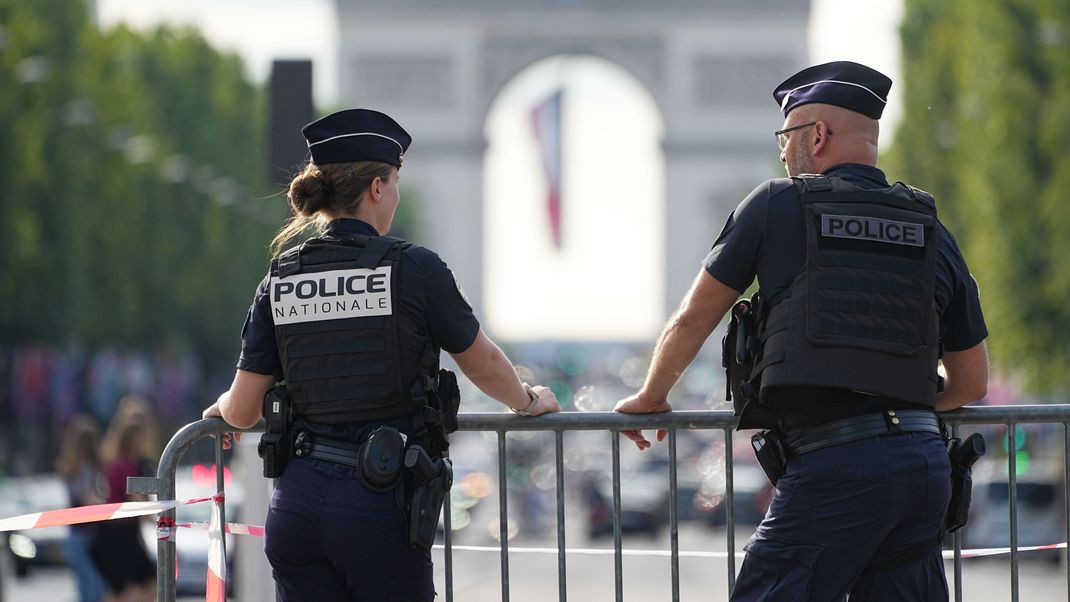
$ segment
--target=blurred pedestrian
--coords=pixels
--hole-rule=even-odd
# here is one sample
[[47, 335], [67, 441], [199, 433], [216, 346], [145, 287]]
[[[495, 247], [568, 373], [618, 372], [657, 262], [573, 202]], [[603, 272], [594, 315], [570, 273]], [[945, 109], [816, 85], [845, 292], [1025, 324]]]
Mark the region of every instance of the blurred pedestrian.
[[[435, 597], [430, 550], [451, 472], [445, 454], [447, 424], [455, 420], [459, 396], [453, 374], [439, 369], [440, 350], [449, 351], [463, 372], [483, 391], [525, 417], [560, 410], [551, 390], [522, 383], [505, 354], [485, 335], [448, 267], [434, 251], [388, 236], [399, 199], [399, 168], [411, 138], [391, 117], [373, 110], [351, 109], [329, 115], [303, 128], [312, 160], [289, 186], [289, 200], [295, 215], [276, 237], [276, 249], [316, 221], [322, 226], [319, 235], [277, 256], [257, 291], [242, 330], [242, 350], [233, 384], [203, 416], [221, 416], [234, 427], [248, 428], [260, 420], [265, 394], [284, 377], [289, 398], [272, 397], [269, 413], [291, 398], [295, 420], [282, 440], [293, 442], [292, 453], [275, 459], [285, 463], [267, 517], [265, 546], [281, 600], [318, 602], [398, 600], [428, 602]], [[280, 439], [269, 431], [260, 441], [275, 450]]]
[[[150, 558], [141, 533], [141, 519], [134, 517], [101, 522], [91, 549], [94, 562], [106, 581], [113, 602], [149, 602], [155, 599], [156, 564]], [[102, 446], [102, 457], [107, 485], [107, 503], [116, 503], [146, 500], [142, 494], [126, 494], [127, 478], [154, 475], [149, 453], [150, 442], [155, 432], [154, 421], [147, 403], [132, 397], [126, 399], [125, 409], [122, 402], [109, 427]]]
[[[844, 600], [937, 602], [949, 599], [940, 546], [951, 490], [950, 464], [935, 411], [948, 411], [985, 396], [987, 383], [986, 329], [976, 284], [950, 232], [938, 221], [935, 202], [930, 194], [902, 183], [890, 184], [876, 164], [879, 123], [892, 81], [882, 74], [856, 62], [840, 61], [807, 68], [784, 81], [772, 94], [784, 115], [783, 129], [774, 132], [789, 178], [768, 180], [755, 189], [730, 216], [686, 298], [661, 335], [641, 392], [618, 403], [616, 411], [636, 413], [669, 411], [668, 392], [730, 307], [734, 317], [724, 355], [741, 428], [765, 428], [754, 441], [759, 459], [777, 490], [766, 516], [746, 546], [747, 553], [730, 599], [737, 601]], [[736, 302], [757, 276], [760, 291], [752, 300]], [[639, 431], [623, 432], [643, 450], [651, 445]]]
[[[99, 428], [93, 418], [84, 414], [74, 414], [64, 431], [56, 467], [68, 491], [70, 507], [76, 507], [105, 503], [107, 486], [104, 480], [100, 455], [100, 439]], [[99, 523], [87, 523], [71, 526], [64, 550], [67, 563], [75, 574], [80, 602], [98, 602], [103, 598], [105, 582], [90, 556], [90, 546], [99, 527]]]

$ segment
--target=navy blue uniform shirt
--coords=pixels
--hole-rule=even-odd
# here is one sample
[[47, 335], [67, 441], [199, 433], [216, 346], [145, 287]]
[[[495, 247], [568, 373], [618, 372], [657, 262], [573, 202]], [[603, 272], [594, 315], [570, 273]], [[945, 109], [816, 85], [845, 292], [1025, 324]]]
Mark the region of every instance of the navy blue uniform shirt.
[[[401, 254], [400, 308], [429, 334], [434, 343], [449, 353], [458, 353], [466, 350], [474, 341], [480, 327], [470, 305], [461, 292], [453, 274], [444, 261], [433, 251], [417, 245], [412, 245]], [[270, 300], [268, 294], [270, 271], [259, 285], [242, 329], [242, 349], [237, 368], [255, 373], [281, 376], [274, 322], [270, 309]], [[378, 236], [378, 232], [368, 223], [354, 219], [339, 219], [330, 223], [328, 233]]]
[[[763, 297], [768, 300], [789, 287], [803, 267], [806, 253], [802, 203], [796, 186], [791, 178], [776, 178], [759, 185], [731, 214], [704, 262], [707, 272], [722, 283], [739, 291], [745, 291], [757, 277]], [[935, 282], [935, 295], [941, 322], [940, 335], [944, 351], [964, 351], [982, 342], [988, 335], [980, 304], [977, 286], [952, 235], [943, 225], [937, 223], [937, 260]], [[866, 189], [880, 189], [889, 187], [885, 174], [876, 167], [858, 164], [842, 164], [830, 168], [824, 175], [839, 178]], [[817, 392], [813, 397], [829, 399], [828, 389]]]

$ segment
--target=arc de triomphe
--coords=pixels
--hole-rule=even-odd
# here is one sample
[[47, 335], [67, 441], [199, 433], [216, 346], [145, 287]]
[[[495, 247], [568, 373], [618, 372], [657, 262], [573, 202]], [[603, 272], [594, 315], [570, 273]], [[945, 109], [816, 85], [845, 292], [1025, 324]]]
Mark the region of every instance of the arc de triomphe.
[[770, 95], [774, 85], [806, 63], [809, 0], [448, 0], [338, 0], [340, 97], [345, 105], [383, 108], [403, 122], [417, 141], [406, 158], [419, 168], [405, 174], [405, 182], [426, 203], [420, 208], [422, 240], [448, 260], [478, 311], [482, 304], [482, 187], [485, 144], [484, 128], [491, 105], [501, 88], [528, 65], [556, 55], [591, 55], [608, 60], [632, 74], [653, 96], [664, 124], [665, 224], [665, 312], [673, 310], [698, 269], [699, 261], [733, 207], [760, 181], [780, 174], [772, 131], [782, 122]]

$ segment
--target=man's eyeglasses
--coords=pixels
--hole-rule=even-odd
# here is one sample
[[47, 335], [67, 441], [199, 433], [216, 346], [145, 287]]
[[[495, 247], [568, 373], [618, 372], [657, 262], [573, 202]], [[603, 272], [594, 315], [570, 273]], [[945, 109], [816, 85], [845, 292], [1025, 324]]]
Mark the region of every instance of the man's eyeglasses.
[[780, 150], [783, 151], [788, 143], [788, 138], [787, 133], [797, 130], [815, 125], [817, 121], [813, 121], [804, 124], [798, 125], [780, 130], [774, 132]]

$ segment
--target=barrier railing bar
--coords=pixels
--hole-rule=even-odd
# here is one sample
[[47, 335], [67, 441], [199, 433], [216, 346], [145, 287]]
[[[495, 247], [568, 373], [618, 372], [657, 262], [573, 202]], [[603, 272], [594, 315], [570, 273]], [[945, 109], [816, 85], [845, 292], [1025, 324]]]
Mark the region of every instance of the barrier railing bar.
[[623, 602], [623, 579], [621, 528], [620, 459], [620, 437], [618, 431], [610, 431], [612, 455], [612, 492], [614, 536], [615, 601]]
[[499, 509], [499, 523], [501, 574], [502, 602], [509, 602], [508, 532], [507, 497], [506, 450], [506, 432], [502, 430], [497, 430], [498, 444]]
[[725, 456], [726, 470], [725, 474], [726, 526], [727, 565], [728, 577], [727, 581], [729, 597], [733, 588], [736, 575], [735, 564], [735, 532], [734, 509], [734, 463], [733, 452], [734, 442], [732, 433], [734, 429], [725, 427]]
[[[1064, 541], [1070, 542], [1070, 423], [1064, 423], [1064, 512], [1066, 532]], [[1070, 594], [1070, 559], [1064, 565], [1067, 572], [1067, 590]]]
[[[569, 412], [542, 416], [535, 420], [504, 413], [466, 413], [458, 416], [461, 431], [494, 431], [498, 433], [499, 461], [500, 518], [503, 602], [508, 601], [508, 527], [506, 490], [505, 431], [556, 431], [558, 489], [563, 492], [563, 432], [567, 430], [602, 430], [611, 432], [614, 450], [614, 498], [615, 563], [617, 600], [622, 600], [622, 552], [620, 540], [620, 469], [618, 430], [669, 428], [672, 460], [669, 479], [674, 479], [676, 455], [676, 429], [703, 430], [724, 429], [726, 434], [726, 475], [729, 587], [733, 587], [735, 578], [734, 521], [732, 490], [731, 431], [737, 422], [730, 411], [676, 411], [669, 414], [625, 415], [610, 412]], [[1064, 500], [1066, 512], [1070, 516], [1070, 404], [966, 407], [942, 415], [957, 437], [959, 425], [1008, 425], [1008, 449], [1015, 450], [1017, 443], [1015, 428], [1018, 423], [1060, 423], [1064, 425], [1065, 491]], [[131, 479], [130, 492], [154, 494], [161, 500], [175, 499], [175, 479], [179, 460], [194, 443], [204, 437], [238, 431], [215, 418], [187, 424], [172, 437], [161, 455], [156, 479]], [[1019, 595], [1019, 561], [1017, 523], [1017, 470], [1015, 452], [1008, 453], [1008, 464], [1012, 600], [1017, 602]], [[172, 602], [175, 598], [175, 540], [157, 541], [157, 602]], [[565, 600], [565, 561], [563, 499], [563, 493], [558, 503], [559, 523], [559, 596]], [[445, 518], [446, 600], [452, 602], [452, 561], [451, 516], [447, 511]], [[962, 535], [957, 532], [954, 537], [955, 600], [961, 602]], [[678, 523], [672, 520], [674, 600], [678, 581]], [[217, 470], [222, 468], [222, 444], [217, 440], [216, 458]], [[264, 432], [264, 421], [257, 425], [239, 432]], [[161, 518], [175, 520], [175, 509], [162, 512]], [[1070, 593], [1070, 569], [1067, 565], [1067, 588]], [[1070, 524], [1066, 523], [1066, 538], [1070, 541]]]
[[[954, 593], [956, 602], [963, 602], [962, 569], [961, 555], [962, 545], [962, 531], [961, 529], [952, 534], [954, 549], [954, 559], [953, 568], [955, 587]], [[954, 439], [959, 437], [959, 426], [954, 424], [951, 428], [951, 435]]]
[[566, 563], [565, 514], [564, 501], [565, 497], [564, 478], [563, 443], [563, 431], [555, 431], [555, 460], [556, 482], [558, 560], [558, 568], [559, 602], [566, 602], [567, 595], [566, 578]]
[[679, 551], [678, 506], [677, 445], [677, 433], [676, 429], [669, 429], [668, 435], [670, 507], [669, 505], [670, 536], [671, 592], [673, 602], [679, 602], [680, 598]]
[[[223, 496], [225, 492], [224, 488], [223, 441], [223, 436], [217, 436], [214, 440], [214, 444], [216, 476], [216, 491], [217, 495]], [[225, 527], [227, 523], [226, 504], [226, 498], [219, 502], [220, 516], [220, 527], [225, 530], [221, 537], [223, 552], [222, 559], [225, 575], [225, 579], [229, 580], [231, 577], [227, 571], [226, 562], [226, 542]]]
[[1018, 602], [1019, 597], [1018, 533], [1017, 514], [1017, 466], [1016, 460], [1017, 452], [1016, 435], [1017, 423], [1010, 420], [1007, 424], [1008, 430], [1008, 471], [1010, 530], [1011, 591], [1011, 602]]
[[452, 508], [451, 493], [447, 489], [445, 497], [443, 516], [444, 542], [444, 559], [446, 602], [453, 602], [453, 585], [452, 530]]

